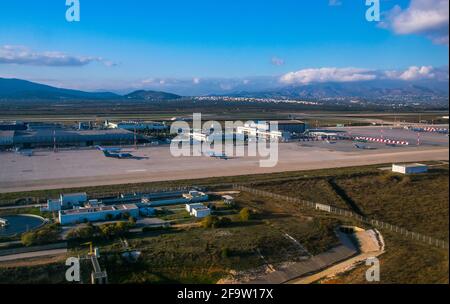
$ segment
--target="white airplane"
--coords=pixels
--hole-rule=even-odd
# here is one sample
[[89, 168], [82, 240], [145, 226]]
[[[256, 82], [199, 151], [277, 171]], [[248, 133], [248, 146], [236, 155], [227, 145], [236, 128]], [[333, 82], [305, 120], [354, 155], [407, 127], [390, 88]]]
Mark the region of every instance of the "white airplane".
[[135, 157], [132, 154], [128, 153], [112, 153], [108, 151], [103, 151], [105, 157], [121, 159], [130, 159]]
[[230, 158], [224, 153], [217, 153], [212, 151], [208, 151], [210, 152], [207, 152], [207, 156], [220, 159], [227, 160]]
[[103, 152], [107, 151], [108, 152], [117, 153], [122, 151], [122, 149], [121, 148], [111, 147], [107, 147], [107, 148], [100, 146], [96, 146], [97, 149]]
[[354, 143], [355, 148], [359, 149], [368, 150], [372, 150], [376, 149], [369, 146], [362, 144], [355, 143], [355, 145]]

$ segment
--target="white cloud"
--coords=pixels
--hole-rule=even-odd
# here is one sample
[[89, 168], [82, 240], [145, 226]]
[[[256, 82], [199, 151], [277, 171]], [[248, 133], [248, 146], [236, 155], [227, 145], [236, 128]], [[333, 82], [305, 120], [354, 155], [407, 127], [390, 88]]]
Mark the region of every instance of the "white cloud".
[[424, 35], [432, 40], [435, 44], [448, 44], [449, 40], [449, 34], [448, 30], [449, 22], [449, 0], [411, 0], [409, 7], [404, 9], [397, 5], [390, 11], [386, 14], [387, 16], [386, 20], [380, 26], [391, 29], [395, 33], [400, 35], [415, 34], [419, 34]]
[[200, 84], [200, 80], [201, 82], [200, 78], [196, 77], [194, 78], [193, 79], [193, 83], [196, 84]]
[[271, 60], [271, 62], [273, 65], [280, 66], [285, 64], [285, 61], [282, 59], [278, 57], [273, 57]]
[[349, 67], [347, 68], [327, 68], [305, 69], [283, 75], [279, 80], [283, 84], [291, 85], [292, 84], [297, 84], [304, 85], [312, 83], [337, 82], [350, 82], [376, 80], [387, 80], [385, 79], [395, 80], [412, 81], [425, 80], [448, 81], [449, 77], [448, 67], [438, 68], [430, 66], [411, 66], [402, 70], [373, 70]]
[[431, 66], [424, 66], [420, 67], [414, 66], [412, 66], [407, 69], [403, 71], [386, 71], [386, 76], [391, 79], [398, 79], [408, 81], [424, 79], [434, 79], [436, 78], [435, 69]]
[[377, 76], [371, 71], [366, 69], [350, 68], [334, 68], [333, 67], [329, 68], [303, 69], [295, 72], [291, 72], [284, 75], [280, 78], [280, 81], [285, 84], [306, 84], [318, 82], [341, 82], [364, 81], [376, 79]]
[[93, 62], [99, 62], [109, 67], [117, 65], [115, 63], [105, 60], [101, 57], [83, 56], [75, 56], [60, 52], [51, 51], [39, 52], [34, 51], [24, 46], [4, 45], [0, 47], [0, 64], [14, 64], [23, 65], [46, 66], [60, 67], [63, 66], [82, 66], [87, 65]]

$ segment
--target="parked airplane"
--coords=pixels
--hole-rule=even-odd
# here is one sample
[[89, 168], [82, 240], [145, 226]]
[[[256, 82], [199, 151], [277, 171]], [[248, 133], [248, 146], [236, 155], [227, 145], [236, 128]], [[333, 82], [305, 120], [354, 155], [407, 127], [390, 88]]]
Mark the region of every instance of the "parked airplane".
[[355, 148], [359, 149], [368, 150], [372, 150], [376, 149], [369, 146], [361, 144], [356, 143], [354, 144]]
[[106, 151], [115, 153], [113, 152], [117, 152], [116, 153], [123, 151], [122, 150], [121, 148], [111, 147], [107, 147], [107, 148], [100, 146], [96, 146], [97, 149], [104, 152]]
[[211, 152], [207, 152], [207, 155], [210, 157], [226, 160], [230, 159], [229, 158], [225, 153], [218, 153], [210, 151]]
[[134, 158], [134, 156], [132, 154], [128, 153], [112, 153], [106, 150], [103, 151], [103, 152], [106, 158], [107, 157], [121, 159], [127, 159]]

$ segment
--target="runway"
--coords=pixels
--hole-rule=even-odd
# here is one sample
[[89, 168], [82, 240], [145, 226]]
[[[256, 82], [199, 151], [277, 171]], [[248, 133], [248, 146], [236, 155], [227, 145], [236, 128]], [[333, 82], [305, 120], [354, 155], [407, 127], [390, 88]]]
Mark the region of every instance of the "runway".
[[[0, 152], [0, 193], [37, 190], [149, 182], [256, 174], [368, 165], [401, 162], [444, 160], [449, 160], [448, 136], [442, 135], [437, 136], [424, 134], [424, 144], [420, 146], [390, 147], [380, 144], [368, 144], [375, 150], [366, 150], [356, 149], [350, 141], [339, 141], [335, 144], [323, 142], [285, 143], [279, 144], [279, 162], [274, 168], [260, 168], [259, 163], [260, 157], [238, 157], [228, 160], [219, 159], [206, 156], [174, 158], [171, 154], [168, 146], [148, 147], [136, 150], [125, 149], [140, 159], [117, 159], [107, 158], [98, 150], [68, 150], [55, 153], [49, 150], [35, 151], [35, 155], [30, 157], [11, 152]], [[360, 131], [352, 130], [353, 133], [366, 131], [362, 128]], [[410, 133], [411, 139], [417, 135]]]

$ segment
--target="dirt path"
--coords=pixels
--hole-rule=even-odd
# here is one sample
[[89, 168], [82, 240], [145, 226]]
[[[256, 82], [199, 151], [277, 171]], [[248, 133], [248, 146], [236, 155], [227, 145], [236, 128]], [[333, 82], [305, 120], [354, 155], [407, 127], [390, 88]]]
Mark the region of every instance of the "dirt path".
[[288, 282], [288, 284], [310, 284], [318, 281], [321, 279], [335, 276], [340, 273], [342, 273], [354, 267], [360, 263], [366, 261], [367, 259], [377, 257], [384, 253], [384, 242], [380, 233], [376, 230], [370, 230], [368, 231], [363, 231], [355, 233], [355, 237], [356, 237], [360, 245], [360, 249], [361, 253], [347, 260], [343, 261], [339, 263], [318, 273], [305, 277], [293, 280]]

